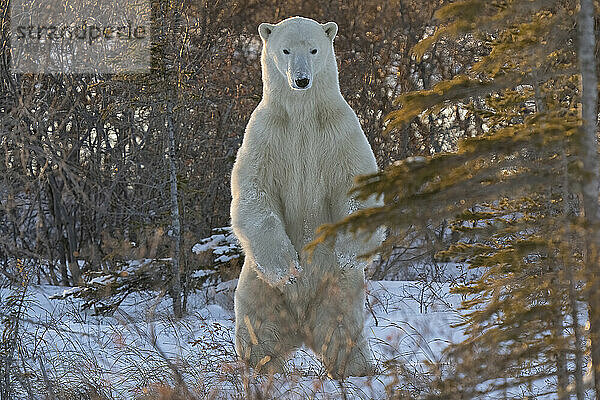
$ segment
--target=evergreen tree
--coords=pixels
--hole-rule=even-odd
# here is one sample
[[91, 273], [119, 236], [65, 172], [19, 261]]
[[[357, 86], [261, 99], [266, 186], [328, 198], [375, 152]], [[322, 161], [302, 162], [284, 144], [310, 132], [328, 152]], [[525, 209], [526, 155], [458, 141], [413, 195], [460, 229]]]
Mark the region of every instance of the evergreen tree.
[[[465, 341], [449, 348], [447, 353], [455, 368], [441, 375], [438, 393], [443, 398], [472, 398], [503, 390], [507, 398], [511, 387], [542, 387], [539, 383], [552, 376], [551, 391], [566, 400], [570, 380], [569, 361], [574, 361], [574, 386], [579, 400], [583, 397], [583, 356], [578, 301], [584, 295], [578, 282], [586, 278], [591, 284], [596, 256], [593, 235], [596, 224], [586, 208], [582, 215], [577, 194], [597, 207], [597, 192], [588, 194], [590, 185], [597, 185], [597, 172], [587, 160], [596, 157], [596, 146], [589, 140], [596, 135], [595, 123], [583, 130], [580, 110], [582, 95], [576, 43], [577, 3], [573, 1], [487, 1], [468, 0], [450, 3], [435, 14], [445, 25], [414, 48], [417, 57], [423, 57], [431, 45], [442, 37], [467, 37], [487, 48], [486, 54], [472, 64], [465, 74], [437, 84], [431, 89], [407, 93], [399, 97], [400, 108], [388, 115], [387, 131], [393, 130], [455, 105], [483, 119], [487, 128], [481, 135], [463, 140], [456, 152], [404, 159], [375, 175], [358, 178], [356, 191], [359, 198], [376, 194], [383, 195], [385, 206], [356, 213], [339, 223], [322, 227], [320, 241], [332, 237], [341, 229], [369, 232], [385, 224], [391, 233], [383, 248], [388, 249], [415, 221], [435, 223], [448, 218], [458, 241], [437, 257], [463, 262], [480, 273], [480, 277], [453, 290], [466, 296], [463, 305]], [[586, 298], [592, 307], [596, 302], [592, 294]], [[580, 58], [580, 64], [590, 65], [590, 59]], [[594, 83], [585, 83], [583, 87], [597, 89]], [[587, 111], [588, 122], [595, 112]], [[584, 96], [583, 103], [595, 103]], [[592, 319], [592, 345], [595, 339]]]

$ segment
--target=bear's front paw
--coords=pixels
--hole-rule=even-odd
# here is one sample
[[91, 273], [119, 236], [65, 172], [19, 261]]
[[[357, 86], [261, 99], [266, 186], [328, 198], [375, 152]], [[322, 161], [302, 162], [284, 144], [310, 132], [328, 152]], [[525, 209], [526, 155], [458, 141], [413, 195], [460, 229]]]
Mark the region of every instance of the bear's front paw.
[[268, 263], [262, 263], [256, 260], [256, 267], [263, 279], [272, 286], [281, 288], [285, 285], [294, 284], [302, 271], [302, 268], [299, 263], [297, 253], [293, 248], [281, 253], [277, 257], [273, 257]]
[[286, 271], [281, 273], [278, 277], [278, 281], [274, 283], [274, 286], [281, 288], [284, 286], [289, 286], [295, 284], [297, 281], [299, 276], [303, 270], [298, 261], [294, 261]]
[[303, 270], [301, 266], [297, 263], [291, 267], [287, 274], [283, 274], [279, 280], [273, 285], [281, 289], [284, 287], [288, 287], [293, 285], [297, 283], [299, 276]]

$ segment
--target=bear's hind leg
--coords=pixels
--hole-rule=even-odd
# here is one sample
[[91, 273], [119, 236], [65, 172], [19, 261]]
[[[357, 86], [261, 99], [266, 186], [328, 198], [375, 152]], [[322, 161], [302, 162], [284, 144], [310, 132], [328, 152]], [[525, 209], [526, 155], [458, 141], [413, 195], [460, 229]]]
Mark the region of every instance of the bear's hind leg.
[[[372, 356], [366, 339], [362, 331], [362, 326], [357, 326], [353, 327], [349, 326], [348, 321], [342, 321], [338, 318], [330, 315], [330, 318], [322, 318], [322, 326], [313, 329], [312, 334], [312, 340], [310, 340], [309, 345], [317, 354], [323, 363], [329, 374], [333, 378], [339, 379], [351, 376], [367, 376], [375, 373], [375, 367], [372, 360]], [[338, 317], [344, 315], [339, 313]]]
[[306, 331], [307, 343], [320, 358], [331, 377], [338, 379], [350, 376], [363, 376], [372, 375], [375, 371], [371, 352], [363, 332], [364, 322], [364, 287], [345, 286], [343, 279], [341, 285], [337, 282], [331, 282], [325, 286], [328, 293], [318, 296], [318, 303], [310, 314]]
[[271, 374], [282, 372], [288, 354], [300, 345], [296, 329], [297, 323], [276, 296], [270, 305], [251, 306], [237, 298], [235, 308], [236, 317], [235, 332], [235, 344], [237, 355], [241, 359], [257, 373], [266, 374]]

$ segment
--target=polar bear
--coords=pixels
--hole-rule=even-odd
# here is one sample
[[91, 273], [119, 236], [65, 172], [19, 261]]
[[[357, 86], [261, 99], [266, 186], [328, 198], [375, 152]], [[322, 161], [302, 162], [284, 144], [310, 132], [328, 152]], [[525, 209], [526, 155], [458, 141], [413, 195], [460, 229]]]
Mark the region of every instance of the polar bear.
[[343, 234], [336, 239], [334, 245], [318, 245], [310, 257], [302, 249], [315, 238], [315, 231], [321, 224], [336, 222], [359, 208], [372, 207], [381, 204], [375, 198], [360, 202], [348, 195], [355, 176], [377, 172], [376, 161], [356, 115], [341, 95], [333, 43], [338, 28], [335, 22], [321, 24], [308, 18], [294, 17], [275, 24], [262, 23], [258, 30], [263, 43], [261, 59], [263, 86], [262, 100], [251, 115], [232, 172], [231, 188], [232, 192], [231, 215], [232, 227], [244, 250], [245, 260], [235, 293], [235, 338], [237, 355], [258, 373], [274, 373], [282, 370], [287, 354], [304, 343], [317, 354], [332, 377], [363, 376], [373, 372], [372, 356], [363, 333], [365, 293], [365, 261], [357, 257], [373, 250], [381, 243], [381, 235], [359, 237]]

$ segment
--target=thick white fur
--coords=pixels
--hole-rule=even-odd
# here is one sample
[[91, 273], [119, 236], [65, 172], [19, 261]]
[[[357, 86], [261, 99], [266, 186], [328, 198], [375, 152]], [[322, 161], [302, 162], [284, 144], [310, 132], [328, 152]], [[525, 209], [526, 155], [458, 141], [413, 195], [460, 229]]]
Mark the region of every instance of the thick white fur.
[[[259, 32], [263, 40], [262, 62], [263, 98], [250, 118], [232, 173], [232, 226], [243, 247], [246, 256], [235, 295], [236, 347], [239, 356], [256, 370], [270, 372], [280, 370], [288, 353], [304, 342], [319, 355], [332, 376], [364, 375], [373, 371], [371, 356], [363, 332], [365, 292], [364, 263], [357, 261], [357, 256], [370, 251], [381, 242], [381, 237], [371, 237], [365, 240], [347, 235], [338, 237], [334, 248], [323, 245], [317, 248], [310, 263], [302, 248], [314, 239], [315, 229], [320, 225], [337, 221], [358, 209], [378, 205], [375, 198], [362, 204], [347, 196], [356, 175], [374, 173], [377, 169], [376, 161], [356, 116], [340, 93], [337, 67], [332, 41], [337, 31], [335, 23], [320, 24], [309, 19], [294, 16], [275, 25], [261, 24]], [[310, 77], [310, 88], [300, 91], [294, 84], [295, 73]]]

